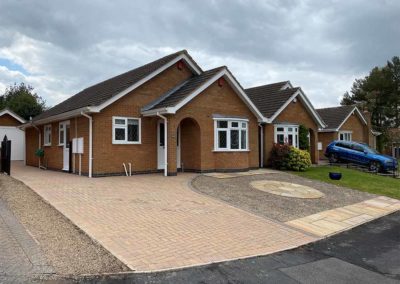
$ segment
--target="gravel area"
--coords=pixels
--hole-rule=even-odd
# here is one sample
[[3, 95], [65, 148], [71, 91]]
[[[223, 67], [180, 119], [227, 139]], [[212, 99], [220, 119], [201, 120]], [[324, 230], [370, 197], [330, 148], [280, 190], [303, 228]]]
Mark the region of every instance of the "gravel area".
[[38, 243], [48, 261], [54, 268], [58, 275], [75, 275], [90, 274], [113, 273], [131, 270], [99, 244], [95, 242], [73, 224], [64, 216], [45, 201], [28, 187], [22, 183], [6, 175], [0, 174], [0, 197], [8, 206], [14, 214]]
[[[323, 211], [356, 203], [375, 197], [375, 195], [329, 184], [296, 176], [285, 172], [278, 173], [221, 179], [201, 175], [195, 178], [192, 182], [193, 189], [198, 192], [226, 202], [234, 206], [254, 213], [263, 216], [284, 222], [303, 217]], [[271, 180], [295, 183], [312, 187], [324, 193], [324, 197], [316, 199], [306, 199], [283, 197], [252, 188], [249, 183], [256, 180]]]

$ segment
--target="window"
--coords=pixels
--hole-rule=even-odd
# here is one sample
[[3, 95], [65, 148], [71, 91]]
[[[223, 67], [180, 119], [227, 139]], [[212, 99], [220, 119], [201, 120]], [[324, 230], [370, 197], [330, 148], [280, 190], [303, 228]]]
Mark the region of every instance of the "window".
[[113, 144], [141, 144], [140, 135], [140, 127], [141, 121], [139, 118], [121, 117], [113, 117]]
[[220, 119], [215, 121], [215, 151], [241, 151], [248, 150], [248, 124], [247, 120]]
[[298, 134], [298, 126], [296, 125], [276, 125], [275, 128], [275, 143], [280, 144], [287, 144], [297, 148], [299, 147]]
[[44, 128], [44, 146], [50, 146], [51, 144], [51, 125], [45, 125]]
[[65, 123], [60, 123], [59, 126], [59, 145], [62, 146], [64, 145], [65, 128]]
[[339, 133], [339, 140], [344, 141], [352, 141], [352, 132], [350, 131], [342, 131], [340, 132]]

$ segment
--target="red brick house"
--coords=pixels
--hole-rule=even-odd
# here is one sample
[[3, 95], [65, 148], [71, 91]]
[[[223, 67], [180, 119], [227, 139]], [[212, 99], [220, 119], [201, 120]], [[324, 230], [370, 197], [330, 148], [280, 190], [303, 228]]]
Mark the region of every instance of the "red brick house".
[[[221, 67], [206, 71], [202, 70], [186, 51], [180, 51], [87, 88], [38, 116], [24, 125], [26, 133], [26, 164], [33, 166], [41, 165], [49, 169], [61, 170], [93, 176], [118, 175], [129, 172], [138, 173], [164, 171], [165, 175], [175, 175], [179, 169], [201, 172], [216, 171], [246, 170], [259, 167], [259, 124], [267, 122], [266, 118], [257, 108], [230, 72], [227, 67]], [[38, 148], [44, 148], [44, 157], [40, 159], [34, 155]], [[72, 140], [74, 151], [70, 151], [71, 145]]]
[[271, 150], [274, 143], [284, 144], [285, 143], [298, 148], [299, 146], [299, 126], [303, 125], [309, 129], [310, 149], [311, 158], [313, 163], [318, 163], [318, 151], [317, 147], [318, 137], [318, 129], [323, 128], [325, 124], [301, 88], [297, 87], [293, 87], [290, 81], [286, 81], [250, 88], [245, 90], [247, 94], [263, 115], [263, 120], [267, 123], [263, 124], [261, 135], [262, 147], [261, 157], [262, 165], [268, 165]]
[[329, 143], [335, 140], [340, 140], [362, 142], [367, 144], [374, 148], [376, 147], [376, 136], [380, 134], [372, 131], [369, 116], [363, 113], [355, 106], [349, 105], [351, 106], [342, 106], [318, 109], [317, 111], [327, 125], [324, 129], [320, 129], [319, 133], [320, 151], [320, 157], [324, 159], [324, 150]]

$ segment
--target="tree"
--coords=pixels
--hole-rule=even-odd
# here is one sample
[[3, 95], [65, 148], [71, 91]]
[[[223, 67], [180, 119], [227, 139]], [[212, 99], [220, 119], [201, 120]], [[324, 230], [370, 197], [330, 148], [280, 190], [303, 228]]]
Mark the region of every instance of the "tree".
[[389, 129], [395, 127], [400, 127], [400, 57], [393, 57], [391, 61], [388, 61], [386, 65], [382, 67], [374, 67], [367, 76], [361, 79], [356, 79], [352, 86], [351, 91], [344, 94], [340, 104], [344, 105], [357, 105], [360, 109], [369, 111], [371, 114], [371, 122], [373, 127], [384, 134], [378, 138], [378, 148], [382, 149], [383, 144], [388, 138], [387, 134]]
[[6, 107], [13, 111], [24, 119], [28, 120], [33, 117], [43, 112], [46, 108], [45, 100], [35, 93], [32, 86], [21, 83], [18, 85], [15, 83], [6, 89], [4, 94], [0, 96], [0, 109], [6, 108]]
[[300, 125], [299, 128], [299, 148], [302, 150], [307, 150], [307, 152], [310, 148], [309, 137], [309, 130], [306, 126], [302, 125]]

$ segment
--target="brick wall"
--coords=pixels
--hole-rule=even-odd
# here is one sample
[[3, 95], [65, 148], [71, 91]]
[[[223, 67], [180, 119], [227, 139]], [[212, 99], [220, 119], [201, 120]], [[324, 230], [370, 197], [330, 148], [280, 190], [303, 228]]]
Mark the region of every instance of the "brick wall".
[[0, 126], [17, 126], [21, 125], [21, 123], [13, 117], [7, 113], [0, 116]]
[[319, 132], [318, 134], [319, 138], [319, 142], [323, 143], [322, 144], [322, 150], [319, 151], [319, 158], [323, 160], [326, 159], [327, 159], [324, 155], [325, 150], [326, 148], [332, 141], [337, 140], [338, 136], [337, 138], [338, 133], [336, 132]]
[[[317, 163], [319, 154], [317, 149], [318, 135], [318, 126], [311, 115], [305, 107], [303, 103], [299, 98], [296, 102], [291, 102], [278, 116], [275, 120], [275, 122], [288, 123], [303, 125], [310, 129], [315, 133], [313, 141], [311, 141], [311, 154], [313, 163]], [[268, 161], [274, 142], [274, 124], [268, 124], [264, 126], [264, 165], [268, 165]]]
[[355, 113], [351, 115], [339, 130], [340, 131], [352, 131], [352, 140], [358, 142], [370, 143], [369, 142], [369, 138], [365, 130], [367, 128], [365, 125], [356, 113]]
[[[58, 170], [62, 170], [63, 166], [63, 146], [59, 146], [59, 123], [66, 120], [62, 120], [43, 125], [38, 126], [41, 134], [41, 147], [44, 149], [45, 155], [42, 159], [42, 164], [50, 169]], [[88, 153], [89, 149], [88, 144], [88, 119], [84, 117], [75, 117], [67, 120], [70, 122], [70, 130], [69, 136], [71, 140], [76, 137], [84, 137], [84, 153], [82, 156], [82, 174], [88, 174]], [[26, 164], [32, 166], [38, 166], [38, 157], [35, 156], [35, 152], [38, 148], [38, 131], [32, 127], [26, 128]], [[44, 125], [51, 125], [51, 145], [44, 145]], [[73, 155], [72, 160], [73, 167], [78, 173], [78, 155]]]
[[[199, 170], [203, 171], [222, 170], [243, 170], [259, 166], [258, 133], [258, 124], [257, 119], [254, 115], [230, 86], [227, 82], [221, 87], [215, 82], [190, 102], [181, 109], [173, 116], [169, 116], [169, 123], [168, 125], [169, 133], [176, 133], [176, 130], [181, 121], [188, 117], [194, 119], [200, 127], [200, 134], [191, 134], [194, 135], [200, 135], [200, 145], [183, 145], [184, 141], [182, 141], [182, 157], [184, 160], [187, 150], [197, 152], [200, 146], [200, 156], [201, 166]], [[242, 152], [214, 152], [214, 125], [213, 114], [218, 114], [226, 116], [239, 116], [248, 118], [249, 122], [248, 126], [249, 146], [250, 151]], [[176, 170], [176, 135], [170, 135], [168, 141], [168, 161], [168, 172], [173, 174]]]
[[93, 173], [99, 175], [103, 174], [124, 173], [123, 163], [132, 163], [132, 170], [137, 172], [157, 170], [157, 124], [158, 118], [154, 117], [141, 117], [141, 140], [141, 144], [118, 145], [112, 143], [112, 116], [135, 117], [140, 119], [141, 113], [141, 108], [192, 76], [191, 71], [187, 68], [178, 69], [176, 65], [174, 65], [144, 84], [103, 110], [99, 113], [93, 115], [93, 127], [94, 131], [93, 150]]

